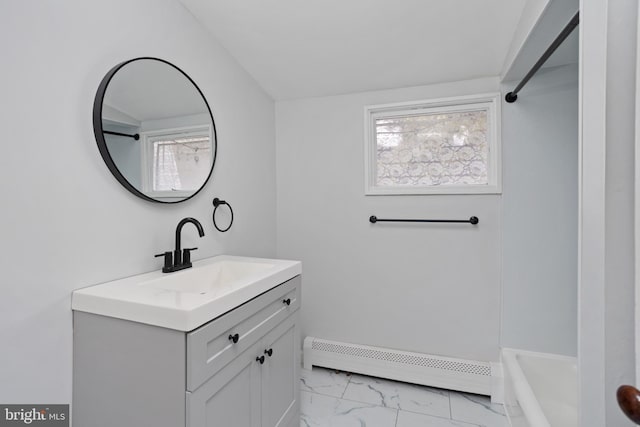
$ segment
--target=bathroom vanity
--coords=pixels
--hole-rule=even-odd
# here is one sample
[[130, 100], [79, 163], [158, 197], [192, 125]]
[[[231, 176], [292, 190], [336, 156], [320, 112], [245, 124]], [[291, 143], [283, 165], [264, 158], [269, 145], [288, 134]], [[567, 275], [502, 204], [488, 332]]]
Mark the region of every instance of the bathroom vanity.
[[191, 270], [164, 275], [156, 272], [77, 290], [73, 296], [74, 347], [73, 424], [85, 427], [142, 426], [167, 427], [206, 427], [217, 426], [240, 427], [291, 427], [299, 425], [299, 341], [298, 310], [300, 306], [301, 267], [299, 262], [222, 256], [196, 262]]

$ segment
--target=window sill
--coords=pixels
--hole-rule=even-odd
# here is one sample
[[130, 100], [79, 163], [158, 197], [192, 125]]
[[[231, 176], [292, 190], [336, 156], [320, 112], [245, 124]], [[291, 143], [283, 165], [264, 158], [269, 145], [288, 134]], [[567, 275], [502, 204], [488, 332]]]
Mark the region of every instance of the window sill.
[[406, 187], [397, 186], [391, 187], [372, 186], [365, 189], [365, 195], [369, 196], [384, 195], [390, 196], [397, 195], [472, 195], [477, 194], [498, 195], [502, 193], [501, 185], [484, 185], [473, 186], [467, 185], [465, 186], [452, 186], [430, 187], [420, 187], [416, 186]]

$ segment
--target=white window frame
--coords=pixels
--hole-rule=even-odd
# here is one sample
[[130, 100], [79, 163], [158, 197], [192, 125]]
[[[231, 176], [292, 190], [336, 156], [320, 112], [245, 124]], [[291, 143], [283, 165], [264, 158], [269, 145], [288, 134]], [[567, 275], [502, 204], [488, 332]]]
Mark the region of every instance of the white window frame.
[[[484, 94], [408, 102], [365, 106], [364, 132], [365, 146], [365, 195], [420, 195], [443, 194], [500, 194], [502, 190], [501, 141], [501, 126], [500, 122], [501, 112], [501, 98], [500, 93]], [[375, 126], [376, 119], [387, 117], [418, 115], [442, 112], [461, 112], [487, 110], [487, 134], [488, 153], [487, 164], [488, 184], [464, 184], [429, 186], [402, 185], [390, 186], [376, 186], [377, 168], [377, 146]]]
[[176, 198], [183, 199], [193, 195], [193, 191], [152, 191], [153, 175], [153, 168], [150, 167], [153, 160], [153, 139], [164, 136], [171, 137], [185, 135], [185, 136], [196, 133], [205, 133], [209, 136], [209, 140], [212, 141], [212, 125], [198, 125], [196, 126], [190, 126], [149, 131], [144, 132], [140, 132], [142, 142], [141, 147], [141, 168], [142, 174], [141, 178], [142, 182], [143, 193], [148, 196], [154, 198]]

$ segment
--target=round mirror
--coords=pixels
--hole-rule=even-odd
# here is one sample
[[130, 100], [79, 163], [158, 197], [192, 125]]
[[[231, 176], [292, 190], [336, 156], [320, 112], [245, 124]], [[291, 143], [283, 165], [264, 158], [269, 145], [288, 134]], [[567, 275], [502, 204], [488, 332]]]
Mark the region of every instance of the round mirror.
[[164, 203], [176, 203], [191, 198], [203, 188], [211, 175], [215, 163], [217, 147], [214, 121], [208, 103], [199, 88], [182, 70], [166, 61], [155, 58], [137, 58], [119, 64], [109, 71], [100, 84], [94, 103], [93, 116], [94, 132], [101, 155], [115, 178], [132, 193], [146, 200]]

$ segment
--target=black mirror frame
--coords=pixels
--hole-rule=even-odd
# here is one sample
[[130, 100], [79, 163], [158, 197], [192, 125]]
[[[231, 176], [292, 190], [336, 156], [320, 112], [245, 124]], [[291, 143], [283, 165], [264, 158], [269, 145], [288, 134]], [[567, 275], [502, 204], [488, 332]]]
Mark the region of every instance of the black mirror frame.
[[[217, 147], [218, 143], [215, 122], [209, 105], [203, 93], [194, 81], [183, 71], [178, 67], [167, 61], [159, 58], [151, 57], [138, 57], [120, 63], [111, 69], [104, 77], [99, 86], [94, 100], [93, 111], [93, 125], [95, 138], [101, 155], [109, 170], [122, 186], [135, 195], [145, 200], [152, 202], [166, 204], [174, 204], [183, 202], [192, 198], [202, 190], [209, 181], [213, 172], [217, 155]], [[214, 143], [212, 155], [213, 155], [211, 168], [207, 177], [198, 190], [188, 197], [180, 200], [172, 201], [166, 201], [155, 199], [146, 195], [131, 184], [122, 174], [113, 160], [109, 152], [104, 135], [104, 131], [102, 121], [102, 115], [104, 96], [110, 82], [113, 77], [121, 68], [130, 63], [139, 60], [153, 60], [161, 62], [170, 66], [177, 70], [191, 82], [202, 98], [206, 106], [211, 120]]]

